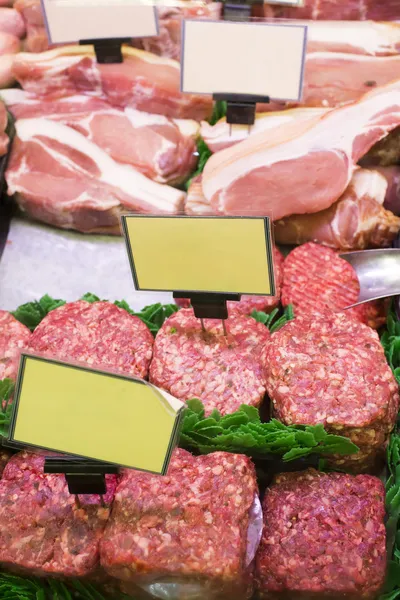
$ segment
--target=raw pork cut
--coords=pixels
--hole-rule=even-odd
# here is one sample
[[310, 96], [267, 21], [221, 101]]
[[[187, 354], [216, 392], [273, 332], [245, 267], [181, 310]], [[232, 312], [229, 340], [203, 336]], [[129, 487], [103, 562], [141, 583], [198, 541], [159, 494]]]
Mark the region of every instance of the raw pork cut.
[[119, 215], [124, 211], [176, 214], [182, 210], [185, 194], [177, 189], [151, 181], [129, 165], [118, 164], [95, 144], [76, 131], [60, 123], [41, 118], [21, 119], [16, 122], [17, 133], [6, 175], [9, 195], [17, 193], [20, 208], [34, 218], [59, 227], [87, 232], [119, 233]]
[[269, 215], [275, 220], [291, 215], [317, 212], [329, 207], [340, 197], [350, 182], [356, 163], [372, 146], [400, 124], [400, 80], [366, 94], [361, 100], [306, 120], [289, 122], [283, 126], [255, 134], [244, 141], [211, 156], [204, 168], [202, 181], [203, 191], [216, 213], [236, 215]]
[[352, 21], [310, 21], [301, 23], [308, 26], [307, 41], [307, 52], [346, 52], [354, 54], [361, 54], [377, 56], [397, 55], [400, 50], [400, 25], [396, 23], [378, 23], [371, 21], [356, 22]]
[[120, 64], [97, 64], [92, 46], [75, 46], [59, 47], [39, 54], [21, 53], [16, 57], [13, 70], [15, 77], [25, 90], [40, 97], [55, 98], [73, 95], [77, 93], [85, 93], [107, 99], [112, 105], [122, 108], [128, 107], [177, 118], [207, 119], [212, 113], [212, 98], [207, 96], [184, 94], [180, 91], [180, 66], [178, 62], [136, 49], [124, 46], [123, 51], [124, 61]]
[[117, 482], [116, 475], [106, 475], [107, 493], [102, 497], [82, 494], [78, 499], [69, 493], [64, 474], [44, 474], [44, 454], [22, 451], [12, 457], [5, 467], [0, 485], [0, 516], [2, 523], [0, 531], [0, 562], [4, 565], [38, 575], [54, 574], [67, 577], [80, 577], [95, 573], [99, 565], [99, 544], [110, 513], [110, 508]]
[[35, 116], [44, 116], [61, 122], [77, 130], [103, 149], [117, 162], [129, 164], [151, 179], [163, 183], [179, 183], [185, 180], [194, 169], [196, 162], [196, 150], [195, 139], [198, 135], [199, 127], [197, 121], [180, 119], [173, 120], [163, 116], [147, 113], [129, 108], [122, 110], [114, 109], [103, 100], [82, 95], [64, 98], [57, 101], [33, 99], [23, 91], [10, 89], [1, 94], [16, 118], [23, 118]]
[[13, 7], [20, 12], [25, 23], [27, 36], [24, 42], [24, 50], [31, 52], [41, 52], [46, 50], [49, 48], [49, 44], [40, 0], [16, 0]]
[[305, 121], [316, 116], [325, 114], [330, 109], [319, 107], [315, 108], [302, 107], [274, 112], [256, 113], [255, 124], [250, 127], [246, 125], [231, 125], [227, 123], [225, 116], [214, 125], [210, 125], [206, 120], [201, 122], [200, 134], [210, 150], [214, 153], [229, 147], [241, 141], [246, 140], [249, 136], [269, 129], [278, 128], [288, 123], [295, 121]]
[[158, 7], [159, 31], [159, 35], [157, 36], [131, 40], [133, 45], [158, 55], [180, 60], [181, 54], [181, 37], [182, 23], [183, 19], [191, 19], [195, 18], [219, 20], [221, 16], [222, 2], [208, 2], [204, 4], [194, 1], [186, 0], [181, 3], [177, 2], [177, 6], [172, 6]]
[[10, 33], [18, 38], [22, 38], [25, 33], [25, 26], [24, 21], [19, 12], [13, 8], [1, 7], [0, 10], [0, 32]]
[[312, 214], [294, 215], [274, 223], [274, 234], [276, 242], [282, 244], [302, 244], [309, 241], [313, 241], [340, 250], [353, 250], [389, 246], [400, 230], [400, 219], [383, 207], [387, 192], [392, 195], [392, 189], [388, 190], [388, 180], [376, 170], [356, 169], [349, 185], [339, 200], [330, 207], [320, 212]]
[[[272, 11], [275, 17], [281, 18], [323, 20], [352, 20], [356, 21], [369, 19], [379, 21], [397, 21], [400, 17], [400, 5], [399, 0], [304, 0], [304, 5], [300, 7], [289, 7], [283, 6], [273, 7]], [[271, 15], [271, 7], [266, 6], [267, 15]]]

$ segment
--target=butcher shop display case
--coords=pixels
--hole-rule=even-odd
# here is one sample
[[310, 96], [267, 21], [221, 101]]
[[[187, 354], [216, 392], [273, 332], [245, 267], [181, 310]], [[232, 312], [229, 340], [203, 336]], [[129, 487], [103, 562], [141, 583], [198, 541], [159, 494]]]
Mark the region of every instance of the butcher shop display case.
[[[346, 253], [383, 249], [400, 258], [400, 1], [287, 0], [253, 4], [184, 0], [153, 9], [158, 34], [114, 39], [112, 46], [95, 37], [60, 43], [53, 40], [45, 3], [35, 0], [3, 0], [0, 13], [0, 599], [37, 600], [393, 600], [400, 599], [400, 396], [400, 298], [373, 292], [360, 304], [364, 283]], [[300, 97], [222, 93], [184, 92], [186, 22], [236, 22], [253, 28], [261, 24], [302, 28], [307, 44], [301, 58]], [[252, 49], [238, 40], [237, 75], [249, 61]], [[134, 416], [125, 408], [125, 397], [138, 404], [144, 389], [158, 398], [141, 404]], [[283, 81], [289, 68], [289, 51], [274, 55]], [[198, 239], [188, 223], [207, 222], [213, 225]], [[143, 222], [157, 219], [177, 228], [146, 229]], [[112, 460], [114, 448], [123, 449], [128, 460]], [[75, 446], [64, 449], [71, 422]], [[239, 230], [217, 228], [228, 221], [241, 224]], [[63, 367], [73, 370], [64, 380], [56, 375]], [[149, 466], [154, 451], [163, 466]], [[202, 38], [204, 57], [212, 36]], [[132, 398], [124, 386], [136, 385]]]

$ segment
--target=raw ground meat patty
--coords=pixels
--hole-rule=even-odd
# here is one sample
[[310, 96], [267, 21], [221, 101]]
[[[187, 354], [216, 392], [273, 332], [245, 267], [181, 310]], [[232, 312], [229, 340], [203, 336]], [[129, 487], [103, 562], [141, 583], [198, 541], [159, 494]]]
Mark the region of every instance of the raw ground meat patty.
[[29, 348], [32, 352], [66, 361], [72, 360], [86, 363], [90, 367], [107, 369], [142, 378], [147, 376], [152, 354], [153, 338], [148, 328], [139, 318], [131, 315], [126, 311], [108, 302], [99, 302], [89, 303], [85, 301], [77, 301], [65, 305], [50, 312], [36, 328], [31, 338]]
[[313, 316], [301, 316], [290, 322], [273, 335], [264, 349], [262, 358], [266, 371], [268, 393], [272, 401], [275, 415], [286, 424], [313, 424], [322, 423], [330, 432], [348, 436], [362, 451], [351, 457], [353, 461], [362, 461], [383, 449], [385, 443], [395, 423], [398, 407], [398, 386], [387, 362], [377, 333], [370, 328], [339, 313], [326, 313], [323, 317]]
[[265, 377], [261, 362], [261, 350], [271, 337], [268, 328], [249, 317], [238, 315], [229, 317], [225, 322], [227, 333], [225, 338], [221, 321], [208, 319], [204, 320], [206, 332], [202, 332], [201, 321], [194, 316], [192, 309], [182, 309], [168, 318], [156, 336], [153, 358], [150, 369], [150, 382], [166, 390], [177, 398], [184, 401], [193, 398], [202, 399], [208, 414], [216, 407], [223, 414], [234, 412], [243, 404], [260, 406], [265, 394]]
[[24, 325], [18, 321], [8, 312], [0, 310], [0, 381], [6, 378], [16, 379], [18, 371], [20, 354], [22, 350], [27, 347], [31, 334], [30, 330]]
[[[280, 305], [281, 290], [283, 279], [283, 268], [284, 258], [281, 252], [275, 247], [274, 250], [274, 267], [275, 277], [276, 295], [272, 297], [270, 296], [265, 296], [243, 295], [239, 302], [227, 302], [229, 313], [237, 312], [244, 315], [250, 315], [254, 310], [261, 311], [268, 313]], [[186, 298], [177, 298], [175, 300], [176, 304], [182, 308], [190, 308], [190, 299]]]
[[94, 572], [99, 563], [99, 542], [109, 515], [109, 505], [113, 498], [117, 481], [116, 476], [107, 475], [107, 493], [104, 497], [104, 506], [98, 496], [79, 496], [80, 507], [74, 495], [69, 494], [64, 475], [43, 474], [44, 455], [24, 451], [13, 456], [5, 468], [0, 486], [0, 562], [20, 570], [28, 569], [30, 573], [41, 575], [49, 573], [67, 576], [83, 576]]
[[173, 455], [167, 476], [161, 476], [126, 470], [117, 488], [112, 513], [100, 545], [101, 564], [109, 574], [126, 582], [138, 583], [171, 577], [174, 582], [198, 583], [204, 586], [204, 598], [214, 598], [215, 590], [220, 590], [222, 598], [237, 598], [243, 600], [248, 597], [248, 574], [246, 558], [250, 510], [258, 491], [254, 466], [248, 457], [221, 452], [196, 457], [182, 449], [176, 449]]
[[[333, 250], [315, 243], [310, 242], [297, 247], [285, 259], [283, 267], [283, 280], [281, 301], [284, 306], [294, 304], [295, 315], [304, 314], [322, 314], [328, 309], [338, 312], [358, 301], [360, 287], [358, 279], [353, 267]], [[346, 310], [345, 314], [374, 328], [378, 327], [384, 324], [386, 317], [385, 303], [381, 301], [374, 301]]]
[[331, 598], [342, 597], [348, 600], [371, 599], [376, 598], [384, 582], [386, 569], [385, 500], [384, 485], [378, 478], [369, 475], [327, 474], [310, 469], [308, 471], [278, 475], [273, 485], [268, 489], [263, 503], [264, 527], [262, 539], [256, 559], [256, 579], [261, 598]]

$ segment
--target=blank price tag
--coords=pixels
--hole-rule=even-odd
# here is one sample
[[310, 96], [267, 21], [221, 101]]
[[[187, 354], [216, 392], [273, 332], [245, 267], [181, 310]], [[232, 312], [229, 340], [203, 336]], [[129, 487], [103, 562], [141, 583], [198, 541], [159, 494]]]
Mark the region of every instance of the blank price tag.
[[156, 7], [138, 4], [138, 0], [42, 0], [46, 27], [49, 41], [54, 44], [75, 42], [81, 40], [125, 38], [145, 37], [158, 35], [158, 24]]
[[9, 440], [16, 443], [116, 464], [131, 468], [162, 474], [166, 473], [173, 448], [176, 443], [183, 403], [167, 393], [144, 381], [118, 374], [89, 369], [85, 367], [22, 354], [14, 402], [15, 406], [11, 426]]
[[209, 21], [197, 19], [183, 21], [182, 65], [181, 88], [183, 92], [203, 94], [239, 94], [263, 96], [281, 100], [296, 101], [301, 99], [307, 32], [307, 26], [290, 24], [257, 23], [226, 21]]
[[132, 215], [126, 215], [121, 218], [136, 289], [150, 291], [186, 291], [231, 294], [275, 295], [270, 225], [270, 219], [262, 217], [167, 217]]

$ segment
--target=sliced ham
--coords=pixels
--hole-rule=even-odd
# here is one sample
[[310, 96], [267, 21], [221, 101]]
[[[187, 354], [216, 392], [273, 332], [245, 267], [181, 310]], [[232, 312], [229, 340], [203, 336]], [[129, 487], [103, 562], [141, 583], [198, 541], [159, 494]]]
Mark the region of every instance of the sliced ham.
[[124, 61], [120, 64], [97, 64], [92, 46], [73, 46], [59, 47], [39, 54], [19, 53], [14, 64], [14, 75], [25, 90], [40, 97], [57, 98], [82, 93], [104, 98], [114, 106], [122, 108], [128, 107], [176, 118], [208, 119], [212, 111], [212, 97], [183, 94], [180, 90], [180, 66], [178, 62], [136, 49], [128, 47], [123, 48]]
[[293, 215], [274, 223], [274, 233], [276, 242], [283, 244], [301, 244], [312, 241], [340, 250], [360, 250], [368, 248], [389, 246], [400, 230], [400, 219], [391, 212], [382, 207], [388, 190], [388, 184], [386, 178], [377, 171], [359, 169], [355, 172], [349, 185], [339, 200], [326, 210], [317, 213], [304, 215]]
[[114, 109], [101, 99], [80, 95], [53, 101], [33, 99], [21, 90], [10, 90], [3, 91], [2, 96], [16, 118], [27, 118], [41, 116], [64, 123], [80, 132], [100, 147], [118, 162], [131, 165], [151, 179], [160, 183], [180, 183], [186, 179], [194, 169], [196, 162], [196, 149], [195, 140], [199, 131], [199, 124], [193, 120], [170, 119], [161, 115], [146, 113], [129, 108], [122, 110]]
[[185, 196], [184, 192], [151, 181], [130, 166], [118, 164], [101, 149], [78, 132], [60, 123], [41, 118], [21, 119], [16, 122], [16, 135], [6, 175], [9, 195], [18, 194], [19, 207], [31, 217], [59, 227], [87, 232], [119, 233], [119, 217], [122, 211], [164, 214], [176, 214], [182, 210]]
[[269, 215], [275, 220], [294, 214], [314, 213], [326, 209], [339, 199], [349, 183], [358, 160], [378, 141], [390, 131], [400, 125], [400, 80], [373, 91], [366, 95], [359, 101], [313, 117], [307, 120], [295, 120], [284, 125], [252, 135], [246, 140], [211, 156], [204, 169], [202, 183], [203, 191], [213, 210], [220, 214], [242, 215], [251, 214]]

